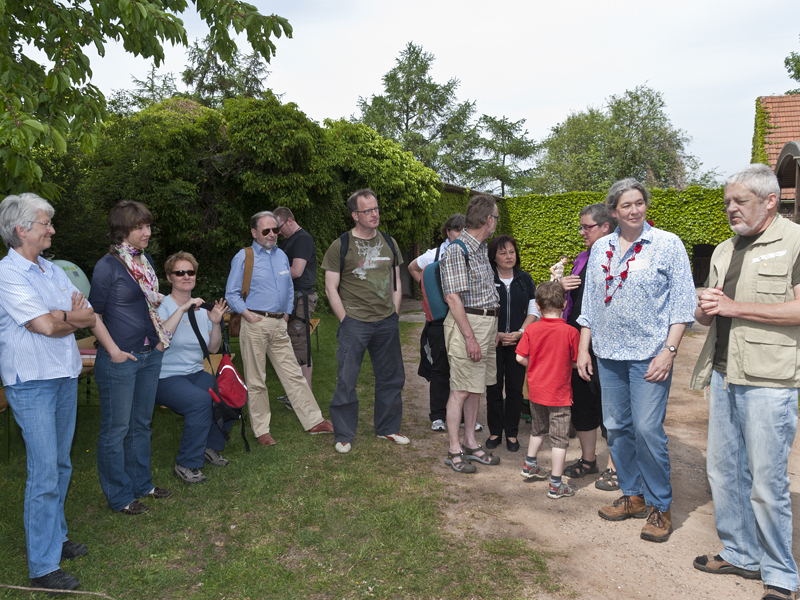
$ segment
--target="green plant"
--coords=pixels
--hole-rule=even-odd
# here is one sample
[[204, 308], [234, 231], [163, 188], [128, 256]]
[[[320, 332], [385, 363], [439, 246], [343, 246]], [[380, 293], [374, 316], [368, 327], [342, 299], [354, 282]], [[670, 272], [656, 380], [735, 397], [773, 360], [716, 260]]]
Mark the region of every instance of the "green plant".
[[757, 98], [755, 103], [756, 107], [755, 116], [755, 122], [751, 153], [751, 163], [761, 163], [769, 165], [769, 161], [766, 146], [767, 145], [766, 136], [773, 127], [770, 123], [770, 112], [762, 103], [760, 98]]

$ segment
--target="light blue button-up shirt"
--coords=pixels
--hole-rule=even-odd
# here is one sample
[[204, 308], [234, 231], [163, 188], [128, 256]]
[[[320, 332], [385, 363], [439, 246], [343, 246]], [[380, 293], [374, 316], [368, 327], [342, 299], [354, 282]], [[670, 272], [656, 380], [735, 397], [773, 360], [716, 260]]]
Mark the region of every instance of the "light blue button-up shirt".
[[28, 322], [53, 310], [71, 311], [72, 307], [72, 293], [78, 291], [61, 268], [38, 256], [38, 266], [17, 253], [14, 249], [9, 249], [7, 256], [0, 260], [0, 345], [0, 376], [5, 385], [14, 385], [17, 381], [44, 380], [66, 377], [75, 378], [80, 374], [82, 363], [74, 335], [56, 338], [30, 332], [23, 326]]
[[625, 263], [633, 256], [636, 243], [632, 244], [624, 256], [620, 256], [619, 229], [595, 242], [585, 270], [586, 282], [581, 314], [577, 321], [580, 325], [591, 328], [593, 349], [597, 357], [614, 360], [643, 360], [654, 357], [663, 350], [670, 326], [679, 323], [693, 323], [697, 300], [689, 260], [684, 246], [678, 237], [671, 233], [654, 228], [645, 222], [642, 234], [637, 242], [642, 244], [642, 249], [630, 264], [627, 278], [606, 304], [606, 274], [602, 267], [608, 264], [608, 252], [613, 244], [615, 249], [611, 264], [611, 274], [615, 277], [609, 284], [608, 295], [615, 291], [620, 282], [620, 273], [625, 270]]
[[255, 241], [252, 246], [254, 253], [254, 265], [250, 288], [246, 301], [242, 297], [242, 285], [244, 272], [245, 250], [240, 250], [231, 261], [231, 269], [227, 282], [225, 296], [228, 303], [235, 312], [240, 313], [247, 309], [276, 313], [291, 313], [293, 309], [294, 289], [290, 273], [290, 267], [287, 255], [276, 246], [269, 251]]

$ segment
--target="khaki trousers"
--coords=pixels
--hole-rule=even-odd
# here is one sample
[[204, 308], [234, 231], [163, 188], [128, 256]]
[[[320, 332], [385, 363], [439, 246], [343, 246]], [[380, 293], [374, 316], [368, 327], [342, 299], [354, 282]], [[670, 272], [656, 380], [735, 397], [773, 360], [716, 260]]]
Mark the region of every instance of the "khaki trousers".
[[261, 321], [251, 323], [242, 318], [240, 336], [240, 350], [242, 354], [245, 380], [248, 390], [248, 403], [253, 431], [256, 437], [269, 432], [271, 414], [268, 391], [265, 383], [266, 371], [266, 358], [268, 357], [301, 424], [306, 431], [325, 420], [296, 360], [287, 331], [287, 323], [283, 318], [279, 319], [263, 317]]

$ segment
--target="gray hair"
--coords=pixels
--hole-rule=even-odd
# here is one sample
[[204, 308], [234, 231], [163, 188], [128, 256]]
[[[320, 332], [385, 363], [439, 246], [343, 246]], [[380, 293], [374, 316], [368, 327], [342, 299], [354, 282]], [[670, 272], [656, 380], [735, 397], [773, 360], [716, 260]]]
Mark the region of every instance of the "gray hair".
[[756, 163], [749, 165], [726, 179], [725, 184], [726, 188], [731, 185], [742, 185], [759, 198], [762, 203], [771, 194], [775, 194], [780, 202], [781, 192], [780, 185], [777, 178], [769, 166], [761, 163]]
[[608, 223], [610, 232], [613, 232], [617, 226], [617, 220], [612, 216], [611, 211], [608, 205], [604, 203], [597, 203], [588, 205], [581, 210], [579, 215], [580, 217], [588, 215], [595, 223], [602, 226], [603, 224]]
[[615, 210], [618, 204], [620, 198], [625, 192], [635, 190], [641, 192], [646, 205], [649, 207], [650, 193], [645, 189], [644, 185], [634, 178], [627, 178], [614, 183], [611, 187], [606, 198], [606, 203], [610, 209]]
[[8, 195], [0, 204], [0, 234], [7, 248], [18, 248], [23, 244], [16, 230], [18, 225], [23, 227], [25, 231], [30, 231], [37, 218], [38, 211], [44, 211], [51, 220], [56, 210], [45, 200], [33, 193], [25, 193], [18, 195]]
[[250, 224], [250, 229], [257, 229], [258, 222], [261, 218], [265, 217], [269, 217], [273, 219], [277, 226], [277, 219], [272, 211], [262, 211], [255, 214], [251, 217]]

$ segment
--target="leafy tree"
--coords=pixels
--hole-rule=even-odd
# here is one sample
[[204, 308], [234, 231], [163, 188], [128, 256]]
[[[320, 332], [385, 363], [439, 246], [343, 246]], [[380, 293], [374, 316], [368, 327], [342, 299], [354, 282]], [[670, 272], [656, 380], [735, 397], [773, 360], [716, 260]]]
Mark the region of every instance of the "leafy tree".
[[[483, 177], [485, 182], [499, 184], [500, 195], [505, 196], [506, 186], [512, 186], [524, 172], [519, 164], [531, 158], [536, 151], [536, 145], [533, 141], [528, 139], [528, 131], [524, 129], [525, 119], [514, 122], [510, 121], [504, 116], [499, 119], [484, 114], [479, 121], [481, 132], [489, 135], [481, 137], [481, 144], [485, 157], [478, 168], [478, 177]], [[498, 185], [491, 187], [492, 192], [497, 191]]]
[[606, 191], [614, 181], [628, 177], [634, 177], [651, 187], [682, 189], [692, 184], [714, 185], [717, 174], [713, 171], [700, 173], [701, 163], [685, 149], [691, 139], [684, 131], [674, 127], [665, 111], [665, 103], [661, 93], [643, 85], [618, 96], [610, 96], [604, 109], [589, 108], [586, 112], [573, 113], [562, 123], [552, 128], [550, 134], [542, 143], [536, 167], [519, 184], [517, 191], [525, 189], [548, 194], [572, 191]]
[[[52, 0], [0, 0], [0, 71], [3, 75], [0, 82], [0, 195], [33, 190], [51, 198], [57, 195], [59, 189], [53, 183], [42, 183], [42, 170], [33, 157], [33, 148], [44, 147], [66, 152], [68, 135], [84, 150], [92, 149], [98, 143], [99, 125], [105, 110], [105, 98], [98, 88], [89, 82], [92, 75], [90, 60], [83, 51], [84, 46], [94, 45], [100, 55], [104, 55], [106, 43], [112, 40], [121, 41], [126, 51], [137, 56], [152, 57], [157, 68], [164, 59], [163, 42], [188, 45], [185, 30], [178, 16], [187, 6], [186, 0], [160, 0], [121, 2], [74, 2], [66, 4]], [[255, 51], [267, 61], [277, 49], [270, 37], [291, 36], [292, 29], [287, 20], [276, 15], [266, 16], [259, 14], [255, 7], [240, 0], [193, 0], [196, 10], [209, 26], [214, 48], [223, 61], [230, 61], [237, 49], [229, 29], [238, 34], [244, 32]], [[25, 46], [32, 46], [43, 52], [47, 60], [41, 64], [26, 54]]]
[[436, 83], [429, 73], [435, 57], [410, 41], [396, 60], [396, 66], [383, 76], [384, 94], [374, 95], [368, 99], [359, 96], [358, 105], [362, 115], [354, 120], [370, 126], [383, 136], [399, 142], [404, 150], [409, 151], [426, 166], [436, 171], [444, 180], [456, 183], [468, 179], [476, 165], [479, 142], [476, 126], [472, 121], [475, 111], [475, 102], [458, 102], [455, 93], [460, 81], [454, 77], [443, 84]]
[[[795, 52], [791, 52], [790, 55], [785, 58], [784, 64], [789, 74], [790, 78], [797, 82], [800, 82], [800, 53]], [[800, 94], [800, 88], [792, 90], [785, 92], [788, 94]]]

